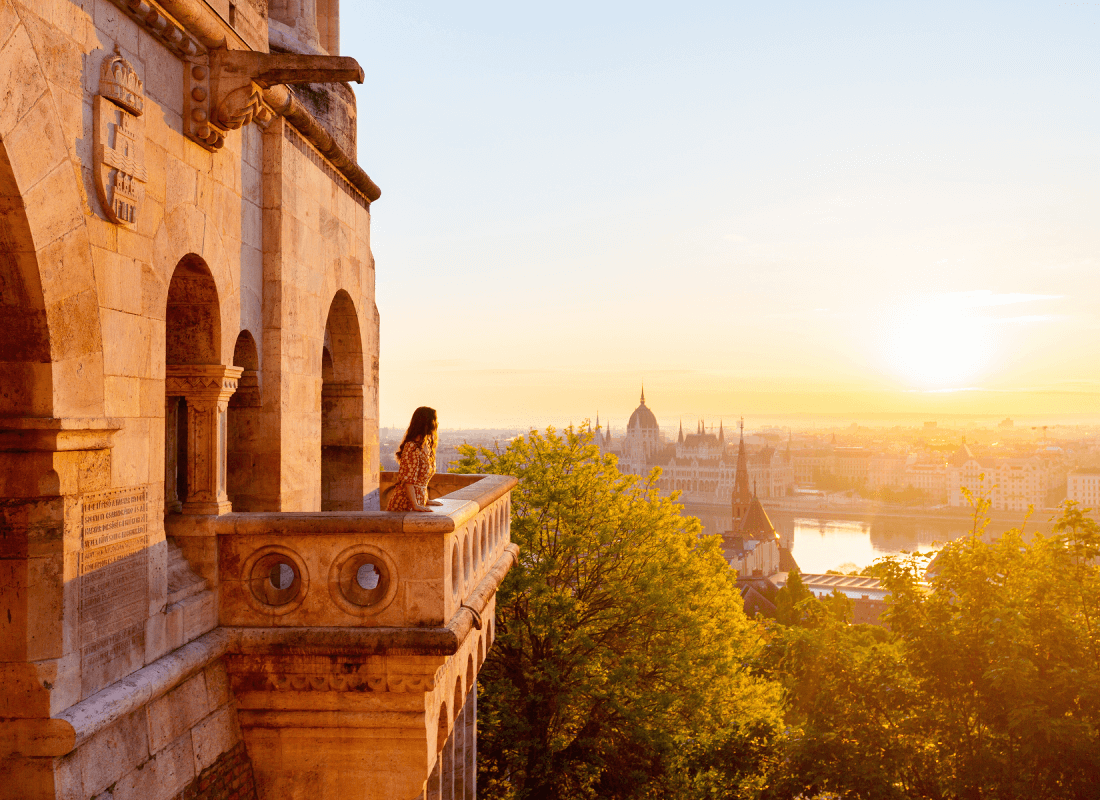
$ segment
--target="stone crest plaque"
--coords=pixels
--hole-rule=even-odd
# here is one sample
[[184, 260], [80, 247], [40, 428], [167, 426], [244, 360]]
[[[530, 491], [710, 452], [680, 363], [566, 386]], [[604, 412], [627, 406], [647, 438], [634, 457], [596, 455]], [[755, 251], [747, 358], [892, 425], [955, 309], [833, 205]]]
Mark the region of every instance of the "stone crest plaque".
[[105, 59], [101, 70], [100, 91], [94, 99], [94, 173], [97, 190], [106, 215], [110, 221], [131, 228], [136, 226], [147, 177], [145, 162], [144, 98], [143, 85], [132, 65], [115, 48], [116, 54]]
[[80, 642], [82, 681], [85, 694], [92, 692], [140, 667], [144, 661], [145, 627], [149, 592], [148, 523], [146, 488], [140, 487], [92, 493], [84, 497], [82, 515], [83, 531], [79, 565], [80, 583]]

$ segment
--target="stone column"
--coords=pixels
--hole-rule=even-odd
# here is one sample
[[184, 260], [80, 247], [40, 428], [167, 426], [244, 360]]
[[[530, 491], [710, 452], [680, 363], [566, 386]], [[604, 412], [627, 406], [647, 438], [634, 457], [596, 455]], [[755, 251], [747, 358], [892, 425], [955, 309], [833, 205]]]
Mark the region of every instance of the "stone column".
[[177, 492], [178, 478], [178, 414], [181, 397], [175, 396], [166, 397], [165, 408], [165, 467], [164, 490], [164, 513], [178, 513], [183, 509]]
[[463, 712], [465, 727], [464, 743], [465, 757], [465, 777], [464, 800], [476, 800], [477, 793], [477, 686], [476, 680], [468, 693]]
[[232, 509], [226, 491], [226, 413], [229, 399], [237, 387], [243, 368], [218, 365], [168, 365], [166, 376], [166, 395], [185, 397], [187, 408], [187, 483], [188, 495], [182, 506], [183, 513], [207, 515], [229, 513]]

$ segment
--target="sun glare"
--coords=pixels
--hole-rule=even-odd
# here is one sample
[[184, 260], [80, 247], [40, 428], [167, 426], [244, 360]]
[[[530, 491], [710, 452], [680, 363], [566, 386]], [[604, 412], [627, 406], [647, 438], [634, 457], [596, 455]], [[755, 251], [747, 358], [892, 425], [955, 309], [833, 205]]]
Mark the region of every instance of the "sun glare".
[[885, 340], [885, 355], [891, 371], [913, 389], [936, 390], [959, 388], [972, 385], [988, 368], [992, 355], [993, 345], [990, 326], [970, 308], [942, 297], [900, 309], [889, 325], [889, 332]]

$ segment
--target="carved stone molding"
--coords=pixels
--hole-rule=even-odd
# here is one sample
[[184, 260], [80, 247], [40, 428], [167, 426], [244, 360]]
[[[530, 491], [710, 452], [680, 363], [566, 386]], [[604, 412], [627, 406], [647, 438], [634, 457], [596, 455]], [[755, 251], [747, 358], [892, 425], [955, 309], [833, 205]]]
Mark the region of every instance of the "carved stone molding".
[[190, 57], [200, 52], [201, 46], [166, 12], [155, 3], [148, 0], [112, 0], [113, 4], [125, 13], [136, 23], [171, 51], [182, 57]]
[[340, 692], [359, 691], [402, 693], [423, 693], [435, 690], [435, 682], [432, 678], [421, 675], [391, 675], [337, 674], [313, 674], [286, 673], [265, 675], [266, 688], [278, 691], [298, 691]]

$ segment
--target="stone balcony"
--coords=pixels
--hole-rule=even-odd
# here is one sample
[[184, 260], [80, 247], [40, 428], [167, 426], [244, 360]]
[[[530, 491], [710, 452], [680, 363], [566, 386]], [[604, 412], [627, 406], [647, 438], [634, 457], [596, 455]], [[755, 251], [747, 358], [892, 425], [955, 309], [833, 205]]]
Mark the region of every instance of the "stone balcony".
[[[443, 503], [430, 513], [408, 512], [232, 513], [216, 516], [169, 515], [165, 531], [217, 596], [218, 626], [241, 729], [264, 797], [354, 797], [358, 798], [475, 797], [476, 676], [494, 638], [496, 589], [517, 558], [518, 548], [509, 542], [510, 492], [516, 481], [511, 477], [438, 475], [429, 486], [429, 494]], [[381, 490], [384, 504], [394, 476], [383, 472]]]

